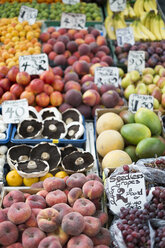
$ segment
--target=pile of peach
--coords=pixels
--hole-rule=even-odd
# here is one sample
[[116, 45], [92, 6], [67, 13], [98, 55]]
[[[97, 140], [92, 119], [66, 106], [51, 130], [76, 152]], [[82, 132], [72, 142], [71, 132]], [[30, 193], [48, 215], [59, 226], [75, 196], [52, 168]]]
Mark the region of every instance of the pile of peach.
[[33, 25], [29, 25], [27, 21], [21, 22], [23, 23], [18, 22], [18, 18], [13, 18], [9, 19], [5, 18], [1, 18], [3, 19], [0, 19], [0, 40], [3, 44], [0, 48], [0, 65], [5, 65], [9, 67], [9, 68], [15, 65], [19, 65], [19, 56], [26, 55], [36, 54], [40, 54], [41, 52], [41, 45], [38, 41], [40, 34], [41, 23], [37, 22]]
[[63, 248], [109, 248], [111, 240], [109, 230], [103, 227], [108, 220], [107, 214], [101, 211], [100, 203], [104, 188], [100, 178], [93, 174], [86, 176], [81, 173], [75, 173], [62, 179], [53, 177], [45, 179], [43, 182], [43, 188], [36, 194], [31, 195], [17, 190], [10, 191], [3, 199], [3, 209], [0, 210], [0, 243], [1, 247], [16, 248], [46, 248]]

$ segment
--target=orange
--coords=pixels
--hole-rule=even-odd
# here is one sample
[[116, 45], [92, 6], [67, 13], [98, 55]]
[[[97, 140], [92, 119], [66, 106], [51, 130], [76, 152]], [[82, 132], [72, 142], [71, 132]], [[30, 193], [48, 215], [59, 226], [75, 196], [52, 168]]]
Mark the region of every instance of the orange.
[[64, 171], [60, 171], [56, 173], [55, 176], [55, 177], [64, 178], [69, 175]]
[[52, 177], [54, 176], [50, 173], [47, 173], [45, 176], [41, 177], [40, 176], [40, 181], [43, 181], [47, 178]]
[[6, 176], [6, 180], [8, 185], [11, 186], [21, 186], [23, 181], [22, 177], [18, 174], [16, 170], [11, 170]]
[[34, 183], [36, 183], [40, 180], [39, 179], [38, 177], [33, 177], [35, 178], [23, 178], [23, 182], [25, 186], [29, 187], [30, 186]]

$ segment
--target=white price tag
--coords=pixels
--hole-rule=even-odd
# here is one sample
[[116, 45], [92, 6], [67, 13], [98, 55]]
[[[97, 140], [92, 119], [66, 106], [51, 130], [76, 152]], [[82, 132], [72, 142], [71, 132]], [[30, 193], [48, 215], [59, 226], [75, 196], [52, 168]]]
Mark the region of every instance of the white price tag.
[[131, 94], [129, 97], [129, 110], [134, 113], [140, 108], [146, 108], [152, 110], [153, 110], [153, 103], [154, 99], [153, 96], [147, 95]]
[[27, 99], [23, 99], [19, 100], [15, 100], [5, 101], [2, 103], [2, 113], [3, 119], [5, 123], [18, 123], [25, 119], [29, 117], [28, 103]]
[[79, 1], [81, 0], [62, 0], [63, 3], [66, 4], [74, 5], [81, 2]]
[[61, 20], [61, 28], [65, 28], [74, 29], [80, 30], [85, 28], [86, 20], [86, 15], [82, 14], [68, 13], [62, 13]]
[[126, 0], [109, 0], [110, 8], [113, 12], [118, 12], [123, 11], [126, 7]]
[[111, 177], [106, 178], [105, 189], [109, 202], [109, 206], [110, 210], [114, 213], [118, 215], [120, 213], [120, 209], [121, 207], [143, 209], [146, 202], [146, 192], [144, 176], [142, 173], [131, 173], [127, 174], [122, 174], [114, 176], [109, 176]]
[[117, 87], [118, 87], [119, 75], [119, 71], [117, 67], [96, 67], [95, 70], [94, 78], [95, 84], [99, 86], [100, 87], [102, 85], [112, 84]]
[[127, 27], [127, 28], [118, 29], [116, 30], [117, 42], [118, 46], [122, 47], [125, 43], [127, 43], [132, 45], [136, 44], [135, 43], [134, 37], [133, 30], [131, 27]]
[[29, 21], [27, 22], [31, 25], [35, 23], [37, 17], [38, 11], [37, 9], [28, 7], [29, 6], [21, 6], [18, 19], [20, 21], [18, 22]]
[[31, 75], [38, 75], [42, 73], [44, 71], [49, 70], [49, 67], [47, 54], [43, 53], [43, 54], [32, 55], [22, 56], [19, 57], [19, 69], [22, 73], [24, 71], [30, 74]]
[[139, 72], [140, 73], [142, 73], [142, 71], [145, 67], [145, 52], [143, 51], [129, 51], [128, 60], [128, 72], [135, 70]]

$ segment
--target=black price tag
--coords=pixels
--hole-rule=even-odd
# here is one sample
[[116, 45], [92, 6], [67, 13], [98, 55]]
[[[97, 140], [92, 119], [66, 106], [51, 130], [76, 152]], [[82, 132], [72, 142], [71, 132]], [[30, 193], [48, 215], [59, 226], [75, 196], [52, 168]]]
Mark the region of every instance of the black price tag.
[[43, 54], [45, 53], [41, 54], [34, 55], [20, 56], [19, 59], [19, 69], [21, 72], [24, 71], [31, 75], [39, 75], [44, 71], [48, 70], [49, 68], [48, 59], [47, 54]]
[[140, 108], [146, 108], [152, 110], [153, 110], [153, 103], [154, 99], [153, 96], [147, 95], [131, 94], [129, 97], [129, 109], [131, 112], [136, 113], [136, 111]]
[[94, 77], [95, 83], [96, 84], [100, 87], [102, 85], [112, 84], [117, 87], [118, 87], [119, 81], [119, 71], [117, 67], [96, 67], [95, 69], [95, 73]]
[[134, 30], [130, 27], [127, 27], [127, 28], [118, 29], [116, 30], [117, 42], [118, 46], [122, 47], [125, 46], [123, 45], [127, 43], [133, 45], [135, 44], [134, 36], [133, 31]]
[[29, 21], [27, 22], [31, 25], [35, 23], [37, 17], [38, 11], [37, 9], [28, 7], [29, 6], [21, 6], [18, 19], [20, 21], [18, 22]]
[[126, 0], [109, 0], [110, 8], [113, 12], [118, 12], [123, 11], [126, 7]]
[[78, 30], [85, 29], [86, 19], [86, 15], [82, 14], [68, 13], [62, 13], [61, 20], [61, 28], [76, 29]]
[[128, 60], [128, 72], [135, 70], [139, 72], [139, 73], [143, 73], [142, 72], [145, 67], [145, 52], [143, 51], [129, 51]]

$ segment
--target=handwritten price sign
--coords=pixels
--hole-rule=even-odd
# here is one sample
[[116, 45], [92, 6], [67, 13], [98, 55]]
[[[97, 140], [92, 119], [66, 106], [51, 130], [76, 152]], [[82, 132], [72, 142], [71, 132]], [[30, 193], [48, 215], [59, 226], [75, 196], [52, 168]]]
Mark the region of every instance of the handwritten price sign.
[[139, 72], [139, 73], [143, 73], [142, 72], [145, 67], [145, 52], [143, 51], [129, 51], [128, 60], [128, 72], [135, 70]]
[[80, 30], [85, 28], [86, 20], [86, 15], [82, 14], [68, 13], [62, 13], [61, 20], [61, 28], [65, 28], [74, 29]]
[[20, 21], [18, 22], [29, 21], [27, 22], [31, 25], [35, 23], [37, 17], [38, 11], [37, 9], [31, 8], [27, 6], [21, 6], [21, 7], [18, 19]]
[[80, 3], [80, 0], [63, 0], [61, 1], [65, 4], [75, 5], [74, 4]]
[[119, 71], [117, 67], [96, 67], [95, 70], [95, 76], [94, 74], [95, 84], [96, 84], [100, 87], [102, 85], [108, 84], [112, 84], [117, 87], [118, 87], [119, 79]]
[[118, 12], [123, 11], [126, 7], [126, 0], [109, 0], [111, 10], [114, 12]]
[[153, 110], [153, 103], [154, 99], [153, 96], [147, 95], [131, 94], [129, 97], [129, 110], [134, 113], [136, 113], [136, 111], [140, 108], [147, 108], [151, 110]]
[[125, 43], [127, 43], [132, 45], [136, 44], [135, 43], [134, 37], [133, 30], [131, 27], [127, 27], [127, 28], [118, 29], [116, 30], [117, 42], [118, 46], [123, 47]]

